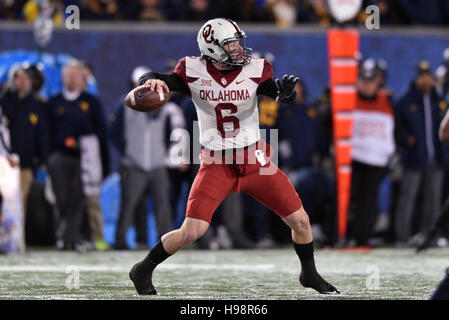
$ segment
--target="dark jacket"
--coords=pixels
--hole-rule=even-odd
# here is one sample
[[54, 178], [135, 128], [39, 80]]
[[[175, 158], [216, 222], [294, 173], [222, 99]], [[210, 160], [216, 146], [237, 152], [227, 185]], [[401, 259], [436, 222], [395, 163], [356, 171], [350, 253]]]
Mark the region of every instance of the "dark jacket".
[[[408, 168], [423, 169], [427, 167], [429, 161], [428, 150], [426, 143], [425, 124], [424, 95], [415, 86], [414, 82], [412, 82], [406, 94], [399, 99], [395, 106], [396, 124], [398, 127], [398, 145], [400, 146], [402, 159], [404, 166]], [[432, 124], [432, 140], [434, 148], [434, 156], [437, 161], [442, 163], [443, 155], [443, 148], [438, 136], [439, 126], [446, 110], [446, 104], [442, 103], [435, 90], [430, 93]], [[415, 141], [411, 146], [407, 142], [410, 137], [414, 137]]]
[[0, 98], [0, 104], [9, 122], [9, 127], [12, 152], [18, 154], [20, 158], [20, 168], [33, 168], [37, 165], [41, 165], [46, 163], [49, 148], [48, 141], [48, 125], [45, 115], [45, 103], [31, 93], [22, 99], [19, 98], [16, 92], [8, 91]]
[[312, 160], [314, 155], [326, 156], [330, 146], [326, 142], [324, 134], [322, 130], [320, 117], [316, 107], [303, 104], [298, 105], [294, 104], [282, 105], [279, 109], [279, 114], [276, 123], [276, 127], [279, 131], [279, 141], [287, 140], [290, 144], [292, 153], [288, 159], [280, 159], [283, 165], [287, 166], [292, 169], [304, 167], [309, 167], [313, 165]]
[[[86, 135], [95, 134], [99, 138], [104, 176], [109, 172], [109, 155], [107, 145], [107, 128], [103, 108], [98, 99], [94, 96], [86, 92], [82, 92], [78, 98], [72, 101], [66, 100], [62, 93], [51, 98], [48, 102], [48, 108], [47, 112], [50, 136], [50, 148], [51, 152], [59, 152], [79, 157], [80, 151], [78, 144], [79, 138]], [[75, 146], [69, 148], [66, 144], [66, 138], [72, 137], [76, 142]]]

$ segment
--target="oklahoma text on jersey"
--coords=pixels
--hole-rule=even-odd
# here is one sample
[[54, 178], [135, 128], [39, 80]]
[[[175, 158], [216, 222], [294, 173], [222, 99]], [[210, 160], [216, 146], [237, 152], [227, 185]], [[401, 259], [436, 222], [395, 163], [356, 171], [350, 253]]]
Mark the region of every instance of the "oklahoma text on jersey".
[[212, 90], [200, 90], [199, 95], [200, 99], [204, 100], [215, 101], [241, 101], [248, 100], [250, 99], [250, 95], [248, 90], [221, 90], [217, 92]]

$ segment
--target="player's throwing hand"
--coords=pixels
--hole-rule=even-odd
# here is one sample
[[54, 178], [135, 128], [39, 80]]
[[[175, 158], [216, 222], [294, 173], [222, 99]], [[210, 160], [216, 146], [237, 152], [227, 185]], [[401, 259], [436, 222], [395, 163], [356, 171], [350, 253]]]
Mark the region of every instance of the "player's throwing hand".
[[147, 80], [144, 84], [145, 86], [150, 87], [150, 90], [153, 91], [160, 93], [163, 93], [164, 90], [167, 94], [171, 92], [170, 91], [167, 85], [164, 81], [157, 79], [149, 79], [151, 80]]

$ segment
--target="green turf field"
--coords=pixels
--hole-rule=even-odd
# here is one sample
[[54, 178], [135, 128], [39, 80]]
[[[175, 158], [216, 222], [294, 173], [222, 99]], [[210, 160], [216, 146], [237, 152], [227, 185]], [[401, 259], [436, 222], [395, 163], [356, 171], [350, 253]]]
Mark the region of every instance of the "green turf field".
[[260, 299], [281, 300], [304, 299], [428, 299], [444, 275], [444, 271], [449, 265], [449, 248], [444, 249], [433, 249], [417, 256], [413, 250], [377, 249], [370, 252], [355, 252], [332, 250], [315, 250], [318, 271], [343, 293], [337, 296], [323, 296], [310, 289], [303, 288], [298, 282], [299, 262], [293, 249], [253, 250], [233, 250], [205, 251], [186, 249], [169, 258], [155, 270], [153, 281], [160, 296], [142, 297], [137, 295], [127, 273], [131, 266], [147, 254], [143, 251], [120, 251], [79, 253], [36, 250], [23, 255], [0, 255], [0, 299], [203, 299]]

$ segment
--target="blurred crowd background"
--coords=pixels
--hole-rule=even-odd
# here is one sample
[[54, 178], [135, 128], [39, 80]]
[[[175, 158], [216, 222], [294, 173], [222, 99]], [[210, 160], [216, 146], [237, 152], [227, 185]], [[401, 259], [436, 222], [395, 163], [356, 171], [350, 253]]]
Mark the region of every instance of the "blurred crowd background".
[[[138, 85], [138, 77], [147, 71], [172, 72], [180, 56], [163, 54], [163, 60], [140, 63], [141, 57], [133, 59], [132, 49], [120, 53], [127, 66], [136, 61], [126, 72], [106, 73], [109, 81], [124, 84], [124, 91], [103, 91], [97, 80], [102, 73], [95, 57], [88, 61], [77, 59], [60, 50], [53, 57], [41, 52], [8, 51], [1, 52], [0, 137], [0, 155], [7, 159], [1, 165], [19, 170], [24, 232], [22, 251], [27, 246], [54, 246], [62, 250], [145, 249], [157, 242], [158, 237], [182, 223], [189, 190], [199, 166], [173, 163], [170, 153], [175, 144], [169, 137], [173, 129], [184, 128], [194, 137], [196, 112], [189, 97], [177, 94], [158, 111], [147, 113], [136, 112], [124, 106], [123, 99], [127, 92]], [[399, 68], [375, 52], [375, 41], [370, 52], [361, 52], [358, 58], [357, 105], [354, 115], [352, 186], [347, 235], [343, 240], [337, 237], [336, 195], [331, 100], [328, 84], [322, 79], [311, 88], [313, 73], [305, 68], [298, 72], [302, 80], [296, 85], [297, 97], [293, 104], [283, 105], [265, 97], [259, 97], [260, 125], [262, 129], [278, 129], [279, 145], [279, 166], [286, 172], [301, 198], [310, 217], [315, 243], [321, 246], [372, 247], [390, 245], [398, 248], [446, 246], [449, 237], [447, 215], [449, 204], [444, 201], [449, 195], [449, 148], [440, 141], [438, 131], [449, 102], [449, 42], [437, 53], [437, 66], [419, 55], [423, 51], [406, 53], [415, 60], [403, 62], [413, 66], [406, 76], [392, 77], [391, 69]], [[89, 0], [85, 1], [53, 1], [53, 21], [63, 23], [65, 6], [76, 3], [81, 9], [81, 19], [96, 21], [103, 20], [203, 21], [216, 16], [225, 16], [240, 22], [274, 23], [283, 28], [305, 23], [328, 25], [332, 22], [323, 1], [234, 1], [182, 1], [142, 0], [138, 1]], [[238, 248], [242, 249], [276, 247], [292, 243], [289, 228], [273, 213], [245, 194], [233, 194], [224, 201], [215, 214], [212, 227], [195, 245], [202, 249]], [[376, 3], [381, 10], [381, 24], [443, 27], [449, 23], [449, 6], [447, 1], [380, 1], [364, 1], [365, 6]], [[36, 1], [15, 1], [1, 0], [0, 19], [34, 21], [41, 8]], [[272, 63], [276, 75], [285, 62], [271, 51], [256, 51], [252, 56], [265, 58]], [[3, 213], [0, 234], [5, 235], [8, 224]], [[297, 55], [311, 57], [302, 46]], [[366, 17], [363, 10], [357, 19], [361, 24]], [[290, 51], [289, 59], [295, 60], [295, 51]], [[9, 39], [22, 37], [12, 32]], [[398, 93], [391, 86], [405, 88]], [[105, 45], [109, 55], [114, 50]], [[190, 162], [198, 156], [192, 152]], [[324, 47], [317, 56], [326, 54]], [[320, 94], [312, 96], [311, 90]]]
[[[288, 28], [297, 24], [319, 24], [327, 27], [332, 23], [332, 18], [327, 8], [325, 0], [183, 0], [57, 0], [51, 0], [55, 5], [54, 17], [56, 22], [62, 23], [65, 12], [65, 7], [69, 5], [78, 5], [81, 11], [81, 18], [85, 20], [100, 21], [203, 21], [216, 17], [223, 16], [236, 21], [249, 22], [275, 23], [279, 26]], [[403, 0], [363, 0], [363, 9], [370, 5], [378, 6], [381, 17], [381, 23], [385, 25], [410, 25], [414, 24], [427, 25], [449, 25], [449, 3], [444, 0], [415, 0], [411, 1]], [[21, 20], [32, 21], [37, 18], [39, 10], [39, 0], [1, 0], [0, 5], [0, 19]], [[361, 10], [355, 20], [363, 24], [367, 16], [366, 10]]]

